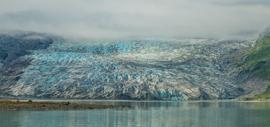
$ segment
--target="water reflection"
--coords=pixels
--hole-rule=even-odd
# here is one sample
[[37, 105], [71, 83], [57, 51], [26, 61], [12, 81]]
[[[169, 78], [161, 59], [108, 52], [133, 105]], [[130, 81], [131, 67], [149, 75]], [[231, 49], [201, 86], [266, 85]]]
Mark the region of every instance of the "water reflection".
[[[3, 127], [270, 127], [270, 103], [249, 103], [227, 102], [186, 102], [182, 103], [174, 102], [105, 102], [107, 103], [122, 104], [124, 103], [133, 106], [129, 109], [113, 109], [95, 110], [73, 111], [0, 111], [0, 126]], [[104, 103], [103, 101], [98, 103]]]

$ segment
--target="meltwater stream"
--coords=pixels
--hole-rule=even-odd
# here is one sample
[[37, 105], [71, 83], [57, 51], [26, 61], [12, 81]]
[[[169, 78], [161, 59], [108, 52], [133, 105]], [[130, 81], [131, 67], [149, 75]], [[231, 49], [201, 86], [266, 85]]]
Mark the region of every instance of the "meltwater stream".
[[0, 111], [0, 127], [270, 127], [270, 103], [264, 102], [94, 102], [97, 103], [104, 103], [123, 104], [131, 105], [131, 108], [123, 109], [109, 109], [87, 110], [73, 110], [63, 111], [59, 110], [55, 111]]

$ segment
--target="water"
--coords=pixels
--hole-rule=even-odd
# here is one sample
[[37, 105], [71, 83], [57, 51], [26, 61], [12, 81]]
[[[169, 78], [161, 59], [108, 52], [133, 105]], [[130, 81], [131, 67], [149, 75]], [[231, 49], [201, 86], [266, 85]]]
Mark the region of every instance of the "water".
[[[116, 104], [123, 103], [131, 105], [131, 108], [125, 109], [110, 109], [88, 110], [83, 110], [75, 111], [74, 110], [64, 111], [0, 111], [0, 127], [270, 127], [270, 103], [264, 102], [242, 103], [244, 102], [168, 102], [105, 102], [108, 103]], [[103, 102], [93, 102], [96, 103], [105, 103]]]

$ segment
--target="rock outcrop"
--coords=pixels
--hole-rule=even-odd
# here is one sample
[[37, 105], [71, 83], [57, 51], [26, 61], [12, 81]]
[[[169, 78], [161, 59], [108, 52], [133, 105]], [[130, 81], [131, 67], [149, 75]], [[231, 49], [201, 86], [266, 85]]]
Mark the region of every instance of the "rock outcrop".
[[0, 94], [5, 95], [6, 95], [8, 90], [14, 86], [21, 77], [24, 72], [23, 69], [25, 69], [31, 63], [31, 59], [25, 57], [23, 56], [29, 55], [31, 54], [33, 50], [37, 50], [46, 49], [53, 42], [52, 38], [49, 38], [44, 35], [36, 33], [14, 33], [12, 34], [4, 34], [0, 35], [0, 85], [1, 91], [0, 89]]

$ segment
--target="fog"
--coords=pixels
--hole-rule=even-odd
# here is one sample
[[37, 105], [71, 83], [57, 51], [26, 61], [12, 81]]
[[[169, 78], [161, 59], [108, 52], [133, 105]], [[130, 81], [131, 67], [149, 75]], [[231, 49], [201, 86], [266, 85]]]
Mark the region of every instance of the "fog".
[[193, 38], [254, 38], [270, 24], [270, 0], [192, 0], [0, 0], [0, 31], [27, 31], [44, 32], [56, 34], [63, 36], [101, 39], [110, 38]]

